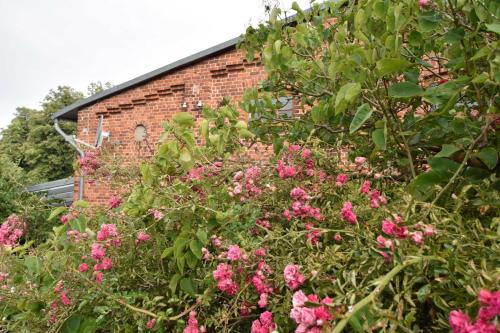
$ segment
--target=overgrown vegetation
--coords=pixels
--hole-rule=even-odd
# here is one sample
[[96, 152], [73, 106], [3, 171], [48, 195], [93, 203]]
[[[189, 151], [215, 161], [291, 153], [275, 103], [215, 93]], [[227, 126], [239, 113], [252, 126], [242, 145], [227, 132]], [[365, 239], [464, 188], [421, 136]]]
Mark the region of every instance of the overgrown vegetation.
[[[0, 290], [3, 326], [7, 332], [96, 332], [100, 331], [215, 332], [448, 332], [495, 332], [500, 309], [498, 241], [500, 232], [498, 178], [498, 42], [500, 6], [494, 1], [368, 1], [326, 3], [306, 13], [294, 5], [297, 17], [286, 26], [275, 9], [268, 23], [248, 32], [243, 44], [250, 56], [261, 55], [269, 76], [259, 89], [249, 90], [241, 106], [253, 116], [249, 124], [239, 119], [239, 110], [227, 103], [216, 110], [206, 109], [198, 132], [204, 144], [196, 146], [194, 117], [181, 112], [168, 121], [154, 160], [140, 164], [140, 177], [129, 196], [110, 198], [109, 207], [92, 207], [77, 201], [71, 209], [55, 209], [48, 220], [55, 225], [49, 241], [35, 248], [4, 246], [0, 254]], [[298, 118], [278, 118], [275, 98], [290, 94], [304, 107]], [[272, 144], [275, 154], [268, 159], [248, 160], [248, 146], [257, 143]], [[5, 221], [2, 235], [24, 229], [18, 218]], [[100, 170], [88, 169], [87, 180]]]

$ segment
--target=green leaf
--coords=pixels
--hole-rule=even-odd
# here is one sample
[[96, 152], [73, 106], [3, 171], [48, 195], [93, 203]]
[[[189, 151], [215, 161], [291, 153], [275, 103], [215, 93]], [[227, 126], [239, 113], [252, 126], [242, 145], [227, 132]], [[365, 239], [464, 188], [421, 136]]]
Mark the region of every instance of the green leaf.
[[209, 124], [207, 119], [203, 119], [200, 124], [200, 129], [199, 129], [201, 137], [202, 137], [206, 140], [208, 140], [208, 128]]
[[347, 83], [340, 88], [337, 94], [335, 102], [335, 113], [338, 114], [344, 111], [349, 104], [358, 96], [361, 91], [361, 85], [358, 83]]
[[192, 253], [199, 259], [203, 258], [202, 257], [202, 246], [203, 246], [198, 240], [194, 239], [190, 242], [189, 246]]
[[435, 172], [431, 171], [429, 172], [420, 174], [412, 180], [408, 186], [409, 193], [417, 199], [420, 200], [425, 200], [429, 199], [431, 195], [435, 192], [435, 186], [441, 182], [443, 178], [440, 174]]
[[194, 254], [190, 252], [186, 252], [184, 257], [186, 261], [186, 262], [191, 269], [195, 269], [199, 261], [199, 260]]
[[198, 239], [203, 245], [207, 244], [208, 240], [207, 232], [206, 231], [202, 229], [198, 229], [198, 232], [197, 230], [196, 235]]
[[194, 119], [192, 115], [187, 112], [179, 112], [172, 117], [172, 120], [179, 125], [183, 127], [190, 127], [194, 126]]
[[494, 169], [498, 162], [498, 154], [495, 148], [491, 147], [488, 147], [484, 148], [477, 154], [476, 155], [490, 170]]
[[500, 34], [500, 24], [498, 23], [494, 23], [490, 24], [485, 24], [488, 30], [497, 33], [495, 34]]
[[192, 158], [191, 154], [188, 149], [184, 148], [181, 152], [179, 158], [179, 162], [184, 170], [187, 171], [191, 170], [194, 164], [194, 160]]
[[437, 157], [449, 157], [459, 150], [461, 150], [460, 148], [452, 144], [444, 144], [442, 147], [441, 151], [434, 156]]
[[397, 83], [390, 86], [388, 90], [388, 93], [390, 97], [399, 98], [407, 98], [411, 97], [420, 96], [424, 93], [423, 89], [418, 85], [410, 82], [400, 82], [402, 83]]
[[181, 275], [176, 273], [176, 274], [171, 277], [169, 284], [169, 289], [173, 292], [171, 293], [175, 293], [176, 289], [180, 279], [181, 279]]
[[422, 303], [426, 300], [427, 296], [431, 293], [431, 290], [430, 285], [427, 284], [420, 288], [417, 292], [417, 299]]
[[192, 279], [188, 278], [183, 278], [180, 280], [180, 284], [181, 290], [192, 296], [196, 294], [196, 285], [194, 281]]
[[66, 320], [61, 327], [58, 332], [61, 333], [74, 333], [79, 331], [80, 325], [81, 322], [83, 318], [81, 315], [75, 314], [66, 319]]
[[349, 130], [350, 134], [354, 133], [356, 131], [369, 119], [372, 114], [373, 111], [369, 104], [365, 103], [358, 108], [356, 113], [350, 124]]
[[161, 255], [161, 259], [165, 259], [167, 257], [172, 255], [174, 250], [174, 248], [173, 247], [169, 247], [167, 248], [163, 251]]
[[42, 265], [40, 261], [37, 257], [33, 256], [26, 256], [24, 259], [24, 265], [28, 270], [31, 274], [37, 274], [40, 272]]
[[404, 59], [396, 58], [386, 58], [379, 60], [376, 65], [377, 70], [380, 76], [384, 76], [388, 74], [391, 74], [404, 71], [405, 69], [411, 65], [411, 63]]
[[185, 258], [183, 257], [177, 257], [176, 261], [177, 267], [178, 268], [180, 273], [183, 274], [184, 274], [185, 260]]
[[48, 218], [49, 221], [53, 219], [57, 216], [59, 215], [63, 212], [65, 212], [67, 208], [65, 207], [57, 207], [51, 212]]
[[372, 139], [375, 144], [379, 150], [383, 150], [382, 151], [386, 149], [386, 140], [385, 133], [384, 129], [377, 129], [372, 132]]

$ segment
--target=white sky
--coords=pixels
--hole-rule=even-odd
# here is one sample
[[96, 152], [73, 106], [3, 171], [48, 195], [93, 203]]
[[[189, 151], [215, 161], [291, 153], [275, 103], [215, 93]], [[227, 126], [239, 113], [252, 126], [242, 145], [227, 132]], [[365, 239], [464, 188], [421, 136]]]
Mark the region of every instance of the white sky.
[[[68, 85], [85, 93], [89, 83], [94, 81], [109, 82], [115, 85], [242, 34], [250, 23], [256, 23], [265, 17], [263, 1], [257, 0], [104, 0], [0, 0], [0, 128], [6, 127], [14, 116], [15, 108], [19, 106], [39, 108], [40, 102], [49, 90], [60, 85]], [[280, 0], [281, 7], [287, 9], [291, 7], [292, 0]], [[302, 8], [309, 7], [309, 0], [298, 0]]]

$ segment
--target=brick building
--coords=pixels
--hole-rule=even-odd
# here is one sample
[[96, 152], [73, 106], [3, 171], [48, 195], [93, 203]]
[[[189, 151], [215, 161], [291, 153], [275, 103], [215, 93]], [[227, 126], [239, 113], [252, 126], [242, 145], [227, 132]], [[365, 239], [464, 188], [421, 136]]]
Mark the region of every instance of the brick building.
[[[230, 97], [233, 102], [241, 100], [245, 89], [257, 85], [266, 75], [263, 67], [258, 59], [252, 62], [245, 61], [244, 53], [236, 48], [238, 37], [175, 62], [77, 102], [56, 112], [53, 116], [56, 128], [79, 152], [82, 157], [81, 141], [93, 144], [96, 139], [96, 132], [101, 121], [102, 131], [109, 133], [108, 141], [113, 143], [111, 146], [114, 153], [129, 160], [137, 160], [150, 156], [162, 131], [162, 122], [170, 118], [173, 114], [183, 111], [191, 112], [198, 120], [201, 115], [202, 106], [216, 107], [224, 97]], [[93, 203], [106, 203], [111, 195], [109, 186], [105, 184], [85, 184], [83, 188], [83, 199]], [[77, 131], [76, 138], [67, 135], [57, 126], [60, 119], [77, 122]], [[75, 175], [74, 199], [78, 199], [82, 194], [80, 188], [82, 183], [77, 171]], [[148, 146], [141, 144], [141, 140], [147, 140]]]

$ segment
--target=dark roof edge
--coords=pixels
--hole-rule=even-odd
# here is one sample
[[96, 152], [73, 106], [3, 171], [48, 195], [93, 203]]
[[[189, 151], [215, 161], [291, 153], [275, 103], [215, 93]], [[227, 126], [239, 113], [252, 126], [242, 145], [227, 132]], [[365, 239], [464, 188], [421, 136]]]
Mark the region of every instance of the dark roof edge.
[[238, 42], [242, 40], [242, 35], [189, 56], [157, 69], [115, 86], [76, 102], [59, 110], [52, 115], [52, 119], [60, 118], [70, 120], [76, 120], [76, 111], [88, 105], [133, 87], [169, 72], [199, 61], [207, 57], [235, 47]]

